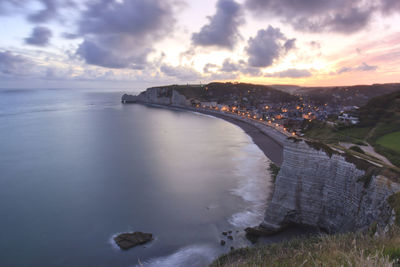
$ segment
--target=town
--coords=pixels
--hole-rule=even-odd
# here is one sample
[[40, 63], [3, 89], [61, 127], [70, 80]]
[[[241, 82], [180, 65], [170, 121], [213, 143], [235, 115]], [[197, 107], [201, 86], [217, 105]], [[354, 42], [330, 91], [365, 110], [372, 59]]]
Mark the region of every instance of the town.
[[[360, 108], [357, 106], [331, 105], [327, 103], [322, 103], [301, 95], [294, 95], [282, 101], [277, 102], [272, 99], [276, 98], [270, 96], [275, 92], [268, 92], [261, 94], [249, 89], [246, 91], [242, 91], [238, 94], [230, 93], [229, 97], [222, 97], [219, 101], [216, 99], [207, 101], [203, 101], [193, 98], [189, 99], [193, 108], [236, 115], [244, 118], [266, 124], [273, 127], [287, 135], [297, 136], [303, 136], [302, 131], [307, 125], [315, 120], [334, 126], [335, 124], [356, 125], [359, 121], [354, 112]], [[205, 95], [209, 90], [208, 86], [204, 86]]]

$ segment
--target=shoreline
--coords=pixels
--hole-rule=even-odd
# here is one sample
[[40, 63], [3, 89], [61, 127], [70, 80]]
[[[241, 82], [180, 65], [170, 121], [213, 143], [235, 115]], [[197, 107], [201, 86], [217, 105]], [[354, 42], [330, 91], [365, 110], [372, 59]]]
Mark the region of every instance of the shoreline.
[[280, 167], [283, 161], [283, 155], [284, 141], [288, 137], [269, 126], [260, 124], [260, 123], [251, 121], [251, 122], [231, 114], [225, 114], [209, 110], [189, 108], [190, 107], [185, 107], [166, 105], [154, 104], [152, 103], [138, 102], [134, 104], [141, 104], [153, 107], [172, 109], [192, 112], [196, 112], [202, 114], [209, 115], [217, 118], [222, 119], [239, 127], [250, 137], [255, 145], [263, 152], [265, 156], [269, 159], [276, 165]]

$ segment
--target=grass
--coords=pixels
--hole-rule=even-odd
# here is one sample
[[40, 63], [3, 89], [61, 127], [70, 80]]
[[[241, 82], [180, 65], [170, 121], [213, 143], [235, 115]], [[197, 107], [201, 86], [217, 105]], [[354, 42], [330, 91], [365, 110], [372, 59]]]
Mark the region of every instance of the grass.
[[354, 138], [354, 139], [363, 140], [367, 137], [368, 134], [371, 130], [371, 128], [367, 127], [358, 128], [356, 127], [352, 127], [350, 128], [349, 128], [341, 130], [338, 131], [337, 134], [343, 136], [348, 136]]
[[398, 227], [395, 226], [385, 235], [374, 236], [375, 230], [365, 234], [359, 233], [351, 233], [319, 236], [302, 239], [296, 239], [276, 244], [239, 249], [218, 258], [211, 266], [216, 267], [225, 266], [229, 267], [240, 266], [393, 266], [393, 262], [400, 258], [400, 232]]
[[400, 131], [392, 133], [388, 134], [387, 134], [379, 138], [376, 142], [378, 144], [389, 149], [391, 149], [400, 153]]
[[392, 208], [393, 208], [397, 215], [396, 218], [396, 223], [399, 227], [400, 225], [400, 192], [399, 192], [392, 195], [388, 198], [388, 202]]
[[273, 163], [270, 163], [269, 168], [269, 170], [271, 173], [272, 178], [274, 183], [275, 183], [276, 179], [277, 176], [280, 170], [280, 167], [279, 167]]

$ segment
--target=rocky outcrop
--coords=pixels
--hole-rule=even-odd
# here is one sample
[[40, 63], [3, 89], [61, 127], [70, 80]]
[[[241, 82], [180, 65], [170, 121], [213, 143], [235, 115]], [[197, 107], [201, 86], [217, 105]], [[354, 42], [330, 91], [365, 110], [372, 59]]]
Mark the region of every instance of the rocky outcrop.
[[119, 247], [124, 250], [126, 250], [139, 245], [144, 244], [154, 239], [151, 233], [133, 232], [135, 233], [124, 233], [119, 235], [114, 238], [114, 240]]
[[351, 231], [368, 228], [372, 223], [376, 223], [384, 228], [393, 218], [393, 211], [387, 200], [389, 196], [400, 190], [400, 185], [381, 175], [375, 175], [358, 164], [349, 162], [345, 155], [313, 148], [303, 141], [292, 141], [288, 140], [284, 146], [284, 160], [276, 180], [273, 196], [268, 206], [260, 233], [274, 233], [292, 224], [302, 224], [318, 227], [331, 233], [336, 232]]
[[167, 105], [182, 107], [190, 106], [190, 101], [187, 100], [185, 96], [182, 95], [174, 89], [170, 88], [155, 87], [153, 88], [149, 88], [145, 91], [141, 93], [137, 96], [133, 96], [125, 94], [121, 99], [123, 103], [137, 103], [135, 102], [152, 104]]

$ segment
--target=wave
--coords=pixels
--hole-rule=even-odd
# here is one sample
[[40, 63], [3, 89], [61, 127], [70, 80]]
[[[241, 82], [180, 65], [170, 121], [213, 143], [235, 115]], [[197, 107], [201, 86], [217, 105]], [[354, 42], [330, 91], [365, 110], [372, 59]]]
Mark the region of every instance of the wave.
[[251, 143], [245, 146], [243, 149], [246, 153], [234, 159], [239, 162], [235, 170], [240, 179], [237, 188], [233, 189], [231, 193], [242, 198], [248, 205], [245, 210], [232, 215], [230, 219], [228, 220], [230, 224], [236, 227], [242, 228], [259, 225], [263, 220], [266, 207], [271, 188], [271, 177], [268, 168], [270, 161], [258, 147], [252, 142], [250, 136], [249, 138]]
[[194, 111], [189, 111], [192, 113], [203, 116], [215, 119], [219, 119], [219, 118], [214, 116], [198, 112]]
[[[202, 266], [208, 266], [219, 254], [216, 248], [209, 245], [195, 245], [193, 246], [185, 247], [172, 254], [165, 257], [157, 258], [150, 260], [146, 262], [142, 262], [142, 265], [148, 267], [156, 267], [161, 266], [166, 267], [170, 267]], [[140, 266], [139, 264], [135, 266]]]

